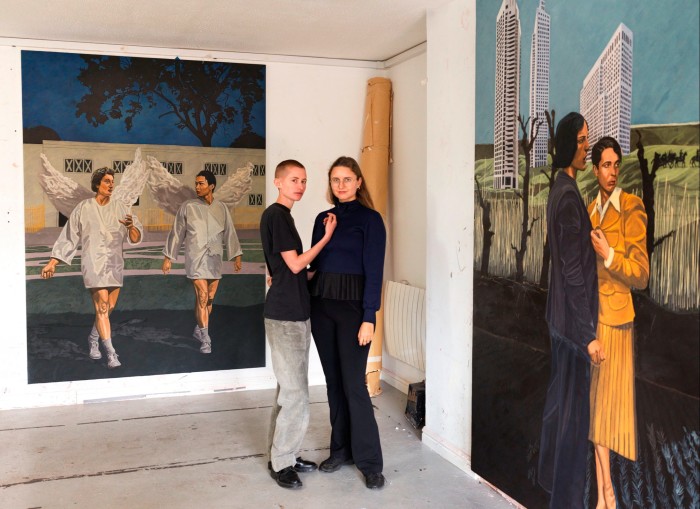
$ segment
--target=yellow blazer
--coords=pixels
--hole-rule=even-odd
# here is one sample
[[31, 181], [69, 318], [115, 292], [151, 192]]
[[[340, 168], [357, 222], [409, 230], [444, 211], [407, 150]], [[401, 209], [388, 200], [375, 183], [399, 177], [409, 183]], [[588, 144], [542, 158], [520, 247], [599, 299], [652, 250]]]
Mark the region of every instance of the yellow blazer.
[[633, 321], [635, 315], [630, 291], [631, 287], [639, 289], [647, 288], [649, 276], [649, 261], [646, 248], [646, 235], [647, 217], [642, 200], [637, 196], [621, 191], [619, 195], [619, 211], [614, 200], [609, 204], [601, 223], [595, 200], [589, 205], [588, 210], [593, 228], [600, 227], [614, 253], [610, 266], [606, 268], [604, 259], [596, 255], [599, 284], [599, 322], [612, 326], [618, 326]]

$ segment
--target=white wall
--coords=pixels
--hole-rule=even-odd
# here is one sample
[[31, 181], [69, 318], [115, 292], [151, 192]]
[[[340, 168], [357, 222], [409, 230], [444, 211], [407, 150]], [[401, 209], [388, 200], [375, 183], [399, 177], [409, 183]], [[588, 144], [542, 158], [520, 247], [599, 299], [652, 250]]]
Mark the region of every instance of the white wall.
[[[387, 266], [385, 279], [404, 281], [413, 286], [425, 289], [426, 273], [426, 186], [427, 92], [427, 65], [426, 44], [405, 55], [398, 56], [397, 62], [387, 61], [387, 76], [392, 82], [393, 98], [392, 163], [390, 169]], [[409, 384], [425, 379], [425, 373], [387, 354], [385, 341], [382, 365], [381, 378], [406, 394]]]
[[[471, 398], [473, 210], [475, 26], [475, 0], [457, 0], [427, 13], [428, 40], [427, 55], [419, 53], [381, 73], [368, 64], [258, 56], [254, 61], [248, 55], [216, 54], [221, 60], [267, 63], [267, 165], [271, 171], [281, 158], [299, 158], [307, 167], [310, 182], [305, 197], [292, 211], [307, 248], [314, 215], [327, 206], [323, 198], [327, 165], [340, 153], [358, 156], [366, 79], [385, 74], [395, 83], [394, 156], [391, 197], [390, 270], [393, 278], [427, 288], [428, 309], [426, 426], [423, 431], [424, 443], [464, 470], [470, 470], [471, 426]], [[73, 403], [102, 398], [206, 392], [219, 389], [271, 387], [274, 382], [270, 368], [261, 369], [37, 385], [27, 386], [22, 192], [17, 188], [23, 180], [22, 165], [20, 64], [19, 50], [24, 44], [5, 41], [0, 49], [0, 160], [5, 184], [0, 190], [0, 260], [4, 282], [0, 290], [0, 408]], [[53, 49], [65, 51], [123, 52], [144, 56], [175, 56], [170, 50], [42, 43], [33, 49]], [[317, 358], [312, 364], [312, 383], [322, 382]], [[267, 200], [272, 203], [277, 195], [269, 177], [267, 184]], [[178, 51], [179, 57], [207, 58], [206, 54]]]
[[392, 163], [390, 173], [390, 209], [389, 214], [391, 225], [389, 236], [391, 247], [391, 275], [395, 281], [406, 280], [409, 284], [425, 289], [426, 275], [426, 258], [425, 247], [427, 226], [426, 209], [426, 178], [427, 156], [426, 152], [427, 130], [427, 65], [426, 44], [421, 51], [414, 56], [388, 68], [387, 77], [392, 80], [393, 100]]
[[[3, 279], [0, 293], [0, 409], [76, 403], [113, 398], [136, 398], [191, 394], [218, 390], [251, 389], [274, 387], [274, 380], [271, 368], [124, 378], [27, 385], [23, 213], [23, 176], [20, 49], [31, 49], [163, 57], [199, 58], [267, 64], [267, 141], [266, 164], [269, 169], [267, 181], [267, 202], [272, 203], [278, 195], [271, 181], [274, 167], [282, 159], [297, 158], [306, 165], [309, 175], [309, 185], [304, 199], [294, 207], [293, 214], [306, 249], [310, 241], [313, 217], [328, 206], [324, 201], [326, 169], [333, 159], [342, 154], [359, 157], [366, 82], [370, 77], [384, 75], [370, 63], [263, 56], [256, 56], [254, 60], [248, 55], [145, 48], [125, 48], [116, 46], [5, 40], [0, 43], [0, 164], [5, 184], [0, 189], [0, 239], [0, 257]], [[310, 372], [311, 384], [324, 383], [318, 355], [313, 351]]]
[[427, 120], [427, 253], [426, 257], [427, 309], [426, 423], [423, 433], [423, 442], [464, 470], [470, 470], [471, 438], [473, 235], [474, 115], [475, 87], [475, 0], [455, 0], [442, 7], [428, 12], [427, 22], [428, 40], [427, 67], [428, 71]]
[[[3, 282], [0, 288], [0, 368], [0, 408], [3, 408], [7, 392], [12, 390], [11, 385], [26, 384], [26, 314], [24, 270], [24, 232], [23, 227], [24, 207], [22, 151], [20, 58], [17, 49], [0, 46], [0, 167], [5, 185], [0, 187], [0, 264], [2, 268]], [[6, 185], [11, 181], [14, 185]]]

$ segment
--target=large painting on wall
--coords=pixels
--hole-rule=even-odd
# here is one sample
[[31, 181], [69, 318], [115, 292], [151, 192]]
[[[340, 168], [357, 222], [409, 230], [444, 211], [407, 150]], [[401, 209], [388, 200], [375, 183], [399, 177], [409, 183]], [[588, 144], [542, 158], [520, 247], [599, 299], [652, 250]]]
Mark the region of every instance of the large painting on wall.
[[265, 66], [203, 61], [30, 51], [22, 51], [22, 72], [27, 318], [28, 383], [54, 382], [261, 367], [265, 365], [265, 344], [262, 314], [265, 270], [257, 227], [265, 202]]
[[[699, 4], [689, 0], [656, 3], [555, 0], [477, 0], [477, 90], [476, 115], [473, 412], [472, 470], [527, 507], [547, 507], [557, 484], [582, 482], [579, 494], [553, 504], [564, 507], [700, 507], [699, 324], [700, 294], [699, 287], [700, 95]], [[573, 265], [547, 241], [565, 227], [548, 223], [547, 202], [565, 171], [552, 163], [566, 158], [555, 141], [557, 124], [571, 111], [584, 115], [586, 130], [575, 128], [571, 141], [573, 148], [598, 145], [602, 159], [589, 149], [582, 167], [573, 171], [588, 229], [606, 236], [608, 259], [595, 252], [596, 321], [608, 329], [593, 328], [608, 356], [596, 369], [585, 349], [577, 353], [591, 388], [578, 400], [561, 392], [581, 418], [567, 421], [583, 429], [583, 463], [557, 465], [552, 489], [551, 442], [543, 443], [543, 425], [552, 406], [546, 390], [564, 388], [573, 375], [562, 368], [545, 316], [554, 271]], [[603, 364], [612, 378], [630, 380], [624, 388], [603, 379]], [[562, 440], [556, 453], [564, 457], [575, 445]], [[619, 148], [605, 145], [607, 136], [615, 139]], [[603, 411], [601, 392], [605, 385], [607, 408]], [[561, 418], [558, 437], [568, 435]], [[612, 325], [611, 315], [623, 314], [627, 314]], [[582, 315], [587, 302], [579, 302]]]

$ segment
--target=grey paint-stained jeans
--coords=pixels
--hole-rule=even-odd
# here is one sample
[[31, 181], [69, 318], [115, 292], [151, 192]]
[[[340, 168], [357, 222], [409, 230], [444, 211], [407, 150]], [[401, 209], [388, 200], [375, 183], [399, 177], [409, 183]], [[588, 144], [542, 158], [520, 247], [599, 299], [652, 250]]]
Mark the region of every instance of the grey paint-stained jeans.
[[271, 352], [272, 367], [277, 380], [277, 389], [272, 412], [269, 436], [270, 456], [272, 467], [276, 472], [294, 465], [308, 426], [309, 416], [308, 368], [311, 334], [310, 321], [282, 321], [265, 318], [265, 328]]

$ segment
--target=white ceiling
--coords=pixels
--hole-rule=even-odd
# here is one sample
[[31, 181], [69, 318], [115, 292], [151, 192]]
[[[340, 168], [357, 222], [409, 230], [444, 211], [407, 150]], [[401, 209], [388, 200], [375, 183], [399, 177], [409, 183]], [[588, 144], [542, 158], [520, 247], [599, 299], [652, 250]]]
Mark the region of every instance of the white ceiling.
[[101, 43], [134, 46], [223, 51], [246, 53], [383, 61], [424, 42], [426, 38], [425, 18], [427, 10], [445, 4], [449, 0], [111, 0], [0, 0], [0, 37], [86, 43]]

